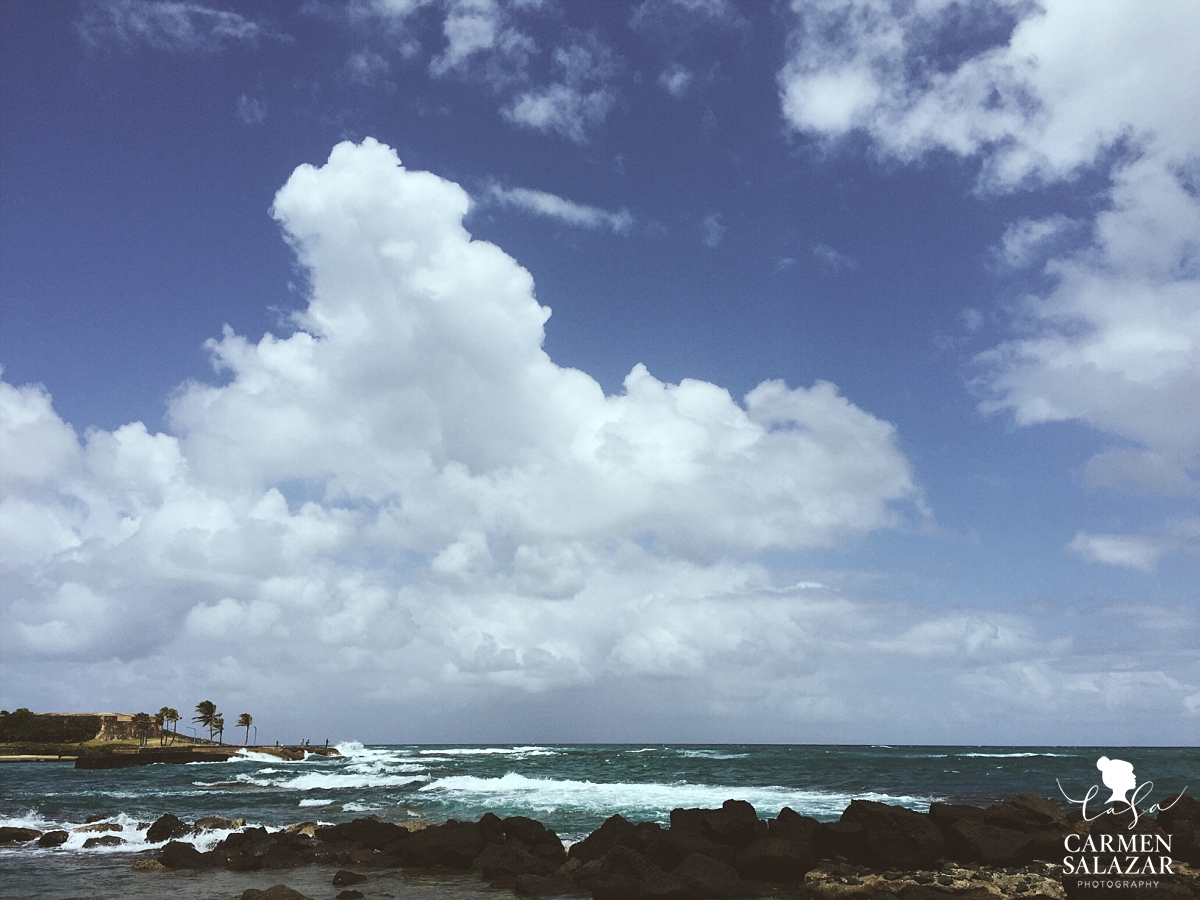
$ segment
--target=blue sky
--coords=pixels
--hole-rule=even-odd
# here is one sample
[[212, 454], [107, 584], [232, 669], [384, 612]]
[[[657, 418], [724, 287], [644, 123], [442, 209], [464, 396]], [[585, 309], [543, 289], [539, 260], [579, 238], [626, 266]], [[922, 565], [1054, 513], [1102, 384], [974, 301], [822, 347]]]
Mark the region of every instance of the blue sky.
[[653, 0], [588, 4], [533, 0], [433, 0], [228, 4], [118, 1], [3, 5], [0, 91], [0, 592], [0, 705], [49, 709], [186, 707], [205, 696], [268, 721], [369, 740], [596, 740], [1193, 743], [1199, 734], [1200, 385], [1200, 69], [1187, 39], [1200, 25], [1194, 4], [971, 2]]

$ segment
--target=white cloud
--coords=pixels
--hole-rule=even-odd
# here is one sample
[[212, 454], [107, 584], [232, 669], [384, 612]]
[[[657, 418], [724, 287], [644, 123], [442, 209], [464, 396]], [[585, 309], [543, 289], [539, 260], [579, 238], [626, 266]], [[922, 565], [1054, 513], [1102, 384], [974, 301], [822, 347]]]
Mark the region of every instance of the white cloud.
[[701, 222], [701, 231], [704, 244], [710, 248], [716, 248], [723, 241], [726, 230], [719, 214], [713, 213], [706, 216]]
[[92, 43], [116, 42], [126, 44], [143, 42], [160, 49], [187, 52], [213, 52], [230, 43], [255, 41], [265, 37], [281, 37], [257, 23], [237, 13], [179, 0], [104, 0], [87, 6], [76, 24], [80, 36]]
[[[985, 192], [1006, 192], [1069, 180], [1097, 166], [1111, 179], [1103, 210], [1089, 224], [1092, 240], [1083, 250], [1063, 246], [1062, 236], [1081, 225], [1060, 214], [1012, 223], [997, 255], [1011, 266], [1026, 266], [1043, 257], [1054, 286], [1016, 308], [1016, 336], [977, 357], [984, 411], [1009, 411], [1020, 425], [1075, 419], [1120, 440], [1126, 449], [1108, 451], [1088, 466], [1092, 483], [1122, 482], [1131, 488], [1194, 494], [1200, 457], [1200, 415], [1189, 415], [1200, 392], [1200, 271], [1197, 267], [1200, 201], [1195, 185], [1200, 146], [1200, 122], [1188, 112], [1200, 106], [1200, 61], [1190, 36], [1200, 30], [1200, 7], [1189, 3], [1089, 5], [1056, 0], [1042, 4], [976, 1], [968, 14], [948, 0], [899, 7], [862, 0], [793, 3], [798, 22], [792, 55], [779, 77], [784, 115], [793, 127], [832, 143], [853, 132], [868, 135], [878, 152], [909, 162], [937, 150], [980, 160], [979, 188]], [[947, 64], [939, 55], [936, 36], [951, 19], [975, 25], [976, 51]]]
[[685, 94], [693, 79], [693, 73], [681, 64], [676, 63], [661, 72], [657, 82], [674, 97], [679, 98]]
[[608, 228], [617, 233], [627, 233], [633, 224], [633, 218], [627, 211], [611, 212], [585, 204], [580, 204], [547, 192], [523, 188], [507, 189], [494, 184], [486, 196], [503, 205], [516, 207], [539, 215], [557, 219], [571, 225], [588, 228]]
[[612, 52], [594, 39], [589, 41], [555, 49], [552, 56], [555, 80], [549, 85], [524, 91], [516, 96], [502, 112], [508, 121], [561, 135], [577, 143], [585, 142], [589, 130], [603, 123], [616, 102], [616, 90], [611, 84], [616, 65]]
[[347, 59], [344, 69], [347, 78], [353, 83], [365, 86], [374, 86], [385, 82], [388, 76], [390, 68], [388, 61], [379, 54], [368, 49], [364, 49], [351, 54]]
[[857, 261], [852, 257], [835, 249], [827, 244], [819, 242], [812, 245], [812, 253], [817, 259], [829, 268], [835, 271], [851, 270], [857, 267]]
[[237, 105], [237, 114], [246, 125], [257, 125], [262, 123], [266, 116], [266, 102], [243, 94], [239, 98]]
[[1060, 213], [1038, 219], [1024, 218], [1010, 224], [1006, 229], [1000, 245], [994, 252], [997, 261], [1006, 267], [1014, 269], [1026, 268], [1048, 256], [1062, 236], [1078, 227], [1078, 223]]
[[[828, 382], [801, 389], [765, 381], [739, 402], [717, 385], [689, 379], [667, 385], [636, 365], [618, 394], [607, 396], [589, 375], [556, 365], [542, 347], [548, 311], [535, 301], [531, 275], [493, 244], [472, 239], [461, 223], [470, 201], [463, 189], [432, 174], [404, 170], [391, 150], [371, 140], [336, 147], [324, 167], [300, 166], [276, 196], [274, 211], [311, 278], [312, 296], [290, 336], [249, 341], [229, 331], [209, 345], [222, 382], [185, 384], [170, 403], [171, 433], [152, 435], [139, 423], [78, 435], [56, 415], [44, 389], [0, 384], [0, 454], [17, 465], [0, 467], [5, 541], [0, 539], [0, 682], [30, 705], [59, 705], [65, 685], [85, 685], [89, 704], [152, 706], [164, 695], [253, 702], [305, 729], [335, 720], [387, 740], [402, 709], [408, 739], [436, 740], [454, 720], [536, 722], [549, 734], [636, 737], [637, 722], [682, 721], [709, 739], [783, 739], [802, 724], [856, 740], [923, 723], [907, 737], [981, 735], [998, 708], [1014, 711], [1012, 721], [1087, 721], [1100, 701], [1080, 700], [1063, 719], [1057, 699], [1025, 685], [1066, 683], [1080, 667], [1104, 677], [1105, 661], [1075, 659], [1018, 613], [933, 611], [853, 598], [814, 582], [779, 588], [755, 558], [764, 550], [838, 546], [913, 516], [921, 498], [892, 426], [853, 405]], [[1137, 708], [1176, 711], [1196, 692], [1194, 666], [1183, 657], [1167, 677], [1148, 672]], [[597, 724], [600, 707], [621, 711]], [[361, 719], [345, 719], [348, 696]]]
[[1085, 560], [1146, 572], [1154, 571], [1165, 554], [1175, 551], [1188, 551], [1200, 554], [1200, 519], [1179, 519], [1153, 531], [1140, 534], [1097, 534], [1078, 532], [1067, 548]]

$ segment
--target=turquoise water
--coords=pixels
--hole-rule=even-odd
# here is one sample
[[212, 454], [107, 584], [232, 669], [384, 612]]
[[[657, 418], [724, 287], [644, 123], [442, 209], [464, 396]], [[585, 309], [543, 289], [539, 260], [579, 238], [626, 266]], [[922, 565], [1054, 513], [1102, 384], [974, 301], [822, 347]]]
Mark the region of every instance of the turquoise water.
[[[1143, 791], [1154, 782], [1144, 806], [1186, 790], [1200, 793], [1200, 751], [1194, 748], [1112, 748], [777, 746], [367, 746], [339, 744], [343, 756], [290, 762], [252, 754], [223, 763], [160, 765], [110, 771], [81, 771], [63, 763], [0, 763], [0, 824], [72, 831], [71, 840], [60, 850], [0, 849], [1, 894], [19, 884], [44, 896], [135, 896], [140, 884], [157, 897], [147, 876], [130, 873], [130, 861], [153, 850], [144, 840], [146, 823], [169, 811], [189, 822], [203, 816], [244, 817], [249, 823], [277, 827], [300, 821], [338, 822], [373, 813], [385, 819], [476, 819], [487, 811], [536, 817], [568, 840], [580, 838], [616, 812], [632, 820], [667, 821], [672, 807], [717, 806], [730, 797], [749, 800], [765, 819], [786, 806], [823, 820], [835, 820], [852, 798], [867, 798], [923, 810], [936, 799], [986, 804], [1022, 791], [1059, 799], [1058, 781], [1074, 797], [1102, 782], [1095, 761], [1102, 755], [1131, 761]], [[475, 882], [422, 881], [397, 874], [397, 896], [474, 896]], [[90, 816], [103, 816], [122, 826], [123, 846], [83, 850], [83, 841], [95, 834], [73, 832]], [[189, 876], [187, 896], [238, 896], [202, 876]], [[113, 879], [112, 893], [79, 891], [74, 881], [94, 885]], [[241, 890], [270, 876], [236, 876]], [[197, 842], [203, 850], [226, 835], [215, 831]], [[51, 884], [66, 893], [45, 893]]]

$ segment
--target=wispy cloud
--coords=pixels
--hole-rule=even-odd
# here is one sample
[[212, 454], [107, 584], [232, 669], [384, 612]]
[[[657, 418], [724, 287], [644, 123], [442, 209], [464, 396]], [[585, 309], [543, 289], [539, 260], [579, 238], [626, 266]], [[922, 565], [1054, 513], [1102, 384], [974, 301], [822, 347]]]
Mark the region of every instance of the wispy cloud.
[[681, 64], [676, 63], [666, 69], [659, 75], [658, 82], [668, 93], [677, 98], [682, 97], [687, 91], [694, 77], [691, 71]]
[[705, 245], [711, 249], [718, 247], [723, 240], [726, 230], [719, 214], [713, 213], [703, 217], [700, 226], [702, 239]]
[[835, 271], [851, 270], [857, 268], [857, 260], [847, 254], [843, 253], [824, 243], [819, 242], [812, 245], [812, 253], [822, 264]]
[[487, 197], [502, 205], [518, 208], [538, 215], [556, 219], [571, 225], [587, 228], [607, 228], [617, 233], [628, 233], [634, 222], [633, 216], [627, 211], [612, 212], [593, 206], [578, 203], [548, 192], [525, 188], [505, 188], [494, 184], [487, 192]]
[[1136, 534], [1097, 534], [1080, 531], [1067, 547], [1071, 552], [1085, 560], [1145, 572], [1153, 572], [1164, 555], [1177, 551], [1200, 553], [1200, 517], [1176, 520], [1153, 530]]
[[247, 125], [259, 125], [266, 119], [267, 105], [265, 101], [243, 94], [239, 98], [236, 108], [239, 118]]
[[615, 55], [595, 38], [584, 42], [556, 48], [553, 53], [554, 82], [546, 86], [521, 92], [503, 111], [505, 118], [514, 123], [528, 126], [545, 132], [556, 133], [577, 143], [586, 142], [589, 130], [603, 123], [616, 102], [617, 96], [612, 80], [616, 67]]
[[105, 0], [86, 5], [76, 24], [77, 31], [84, 40], [94, 44], [118, 43], [125, 44], [144, 43], [159, 49], [181, 52], [214, 52], [232, 43], [252, 43], [262, 38], [279, 38], [283, 36], [238, 13], [180, 0]]

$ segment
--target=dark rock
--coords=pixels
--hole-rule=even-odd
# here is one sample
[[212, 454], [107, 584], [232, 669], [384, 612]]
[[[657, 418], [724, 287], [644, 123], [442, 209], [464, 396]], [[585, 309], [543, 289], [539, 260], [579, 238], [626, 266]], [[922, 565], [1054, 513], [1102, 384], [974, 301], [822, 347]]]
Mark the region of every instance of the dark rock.
[[343, 890], [336, 895], [336, 900], [362, 900], [365, 896], [362, 892], [355, 890]]
[[0, 845], [13, 845], [27, 843], [38, 839], [42, 836], [42, 832], [34, 829], [7, 826], [5, 827], [0, 827]]
[[548, 831], [543, 824], [533, 819], [522, 816], [511, 816], [502, 820], [504, 835], [509, 838], [514, 838], [532, 847], [547, 840]]
[[503, 844], [505, 840], [505, 831], [503, 822], [496, 814], [488, 812], [481, 817], [478, 823], [478, 827], [481, 835], [487, 843]]
[[295, 848], [279, 843], [273, 843], [259, 859], [259, 868], [266, 870], [274, 870], [292, 868], [303, 864], [305, 860]]
[[502, 845], [487, 844], [472, 864], [480, 869], [484, 878], [490, 881], [510, 879], [515, 881], [516, 877], [523, 874], [534, 874], [547, 877], [558, 869], [559, 863], [535, 855], [523, 841], [511, 839]]
[[652, 862], [667, 871], [672, 871], [689, 856], [698, 853], [732, 866], [738, 853], [737, 849], [728, 845], [718, 844], [694, 832], [668, 830], [662, 832], [645, 850], [644, 855]]
[[571, 846], [568, 853], [570, 859], [585, 863], [597, 860], [613, 848], [619, 846], [629, 846], [637, 842], [636, 827], [618, 814], [607, 819], [594, 831], [585, 838]]
[[804, 816], [796, 812], [789, 807], [784, 807], [776, 818], [768, 821], [768, 833], [770, 837], [798, 841], [811, 842], [812, 832], [819, 823], [815, 818]]
[[90, 814], [85, 819], [85, 824], [90, 824], [106, 820], [110, 816], [99, 814]]
[[1200, 802], [1188, 795], [1182, 795], [1162, 801], [1170, 806], [1157, 814], [1157, 823], [1162, 830], [1172, 836], [1172, 854], [1174, 858], [1194, 866], [1200, 866]]
[[733, 867], [709, 856], [696, 853], [686, 858], [672, 873], [678, 879], [691, 891], [693, 896], [703, 898], [729, 898], [750, 896], [752, 890]]
[[364, 882], [368, 879], [366, 876], [358, 873], [343, 869], [338, 871], [334, 876], [332, 882], [333, 886], [346, 886]]
[[589, 875], [584, 886], [592, 890], [593, 900], [692, 900], [691, 891], [682, 880], [656, 866], [636, 851], [626, 847], [616, 846], [606, 853], [594, 873]]
[[841, 821], [862, 825], [865, 857], [853, 861], [882, 868], [918, 869], [933, 865], [945, 852], [945, 840], [929, 816], [905, 808], [892, 806], [874, 801], [852, 800], [849, 806], [842, 814]]
[[833, 859], [839, 857], [858, 860], [866, 857], [865, 831], [860, 823], [845, 821], [838, 821], [830, 823], [820, 823], [812, 831], [812, 844], [815, 856], [819, 859]]
[[172, 814], [165, 814], [155, 821], [147, 830], [146, 839], [147, 843], [159, 843], [173, 840], [188, 834], [191, 830], [187, 824]]
[[977, 862], [1001, 866], [1014, 866], [1026, 860], [1033, 838], [1028, 834], [984, 823], [982, 819], [964, 818], [956, 821], [945, 830], [946, 855], [952, 859], [963, 862]]
[[125, 843], [124, 839], [112, 834], [108, 834], [100, 837], [86, 839], [83, 845], [84, 849], [91, 849], [98, 846], [117, 846]]
[[177, 869], [195, 869], [206, 868], [211, 864], [212, 859], [199, 852], [192, 843], [186, 842], [171, 841], [164, 846], [159, 857], [159, 861], [168, 868]]
[[400, 826], [393, 823], [385, 822], [374, 816], [369, 816], [344, 823], [328, 826], [320, 826], [315, 829], [313, 835], [316, 840], [330, 843], [341, 842], [351, 842], [373, 849], [381, 849], [385, 846], [408, 838], [412, 833]]
[[513, 887], [518, 894], [525, 896], [543, 897], [560, 895], [572, 889], [568, 882], [558, 878], [538, 875], [529, 873], [516, 876]]
[[964, 820], [983, 822], [985, 811], [982, 807], [960, 804], [953, 804], [937, 802], [931, 804], [928, 813], [935, 825], [945, 833], [948, 828], [958, 821]]
[[240, 900], [310, 900], [312, 899], [285, 885], [279, 884], [263, 890], [248, 888], [241, 896]]
[[61, 845], [69, 839], [69, 833], [64, 830], [53, 830], [42, 835], [38, 840], [37, 845], [43, 848], [56, 847]]
[[986, 824], [1030, 834], [1036, 833], [1048, 826], [1067, 831], [1070, 827], [1063, 811], [1050, 801], [1031, 794], [1025, 793], [1008, 798], [984, 810], [984, 820]]
[[478, 823], [450, 820], [443, 825], [434, 826], [412, 833], [409, 838], [400, 844], [398, 857], [403, 865], [429, 868], [440, 866], [455, 869], [468, 869], [487, 844]]
[[729, 845], [741, 849], [760, 836], [760, 822], [753, 806], [744, 800], [725, 800], [720, 809], [689, 808], [672, 810], [670, 818], [672, 830], [687, 831], [700, 834], [716, 843]]
[[245, 819], [231, 819], [219, 816], [205, 817], [198, 819], [194, 822], [192, 830], [197, 833], [202, 831], [225, 830], [231, 830], [243, 827], [245, 824]]
[[809, 843], [768, 837], [753, 842], [738, 853], [736, 861], [736, 871], [744, 878], [752, 881], [795, 882], [802, 880], [805, 874], [815, 867], [817, 861]]

